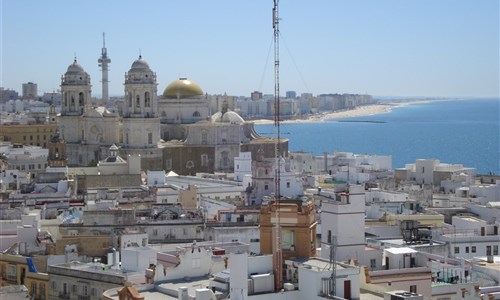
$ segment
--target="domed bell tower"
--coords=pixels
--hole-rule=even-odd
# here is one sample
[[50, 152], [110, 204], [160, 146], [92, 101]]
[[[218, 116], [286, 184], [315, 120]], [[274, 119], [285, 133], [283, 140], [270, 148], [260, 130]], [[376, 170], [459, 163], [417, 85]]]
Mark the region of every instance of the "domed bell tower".
[[157, 113], [158, 109], [157, 90], [156, 74], [150, 68], [147, 62], [140, 56], [133, 63], [130, 69], [125, 75], [125, 100], [123, 106], [123, 116], [122, 120], [123, 128], [123, 144], [124, 148], [133, 148], [137, 149], [148, 148], [155, 148], [160, 138], [160, 120]]
[[124, 117], [131, 118], [157, 118], [157, 88], [156, 75], [150, 68], [146, 61], [142, 59], [141, 55], [137, 60], [133, 62], [130, 70], [125, 75], [125, 95], [126, 97], [123, 110]]
[[61, 81], [62, 104], [61, 115], [63, 116], [68, 115], [77, 116], [81, 116], [91, 104], [91, 90], [90, 77], [77, 62], [76, 57], [74, 61], [68, 68], [66, 73], [62, 76]]

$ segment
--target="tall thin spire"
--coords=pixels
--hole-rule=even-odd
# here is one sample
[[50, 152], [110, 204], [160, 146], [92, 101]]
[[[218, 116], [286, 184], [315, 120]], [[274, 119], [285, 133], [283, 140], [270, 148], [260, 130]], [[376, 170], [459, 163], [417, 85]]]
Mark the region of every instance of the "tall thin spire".
[[102, 75], [102, 100], [104, 107], [109, 99], [108, 88], [108, 64], [112, 62], [111, 61], [109, 57], [108, 59], [107, 53], [107, 49], [105, 43], [105, 34], [103, 31], [103, 45], [101, 55], [102, 56], [98, 59], [99, 67], [101, 67]]

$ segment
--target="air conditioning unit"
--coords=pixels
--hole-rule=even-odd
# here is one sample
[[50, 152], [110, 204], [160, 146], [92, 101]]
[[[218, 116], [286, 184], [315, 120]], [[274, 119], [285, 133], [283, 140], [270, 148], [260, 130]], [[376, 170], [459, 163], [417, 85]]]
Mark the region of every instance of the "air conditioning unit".
[[386, 292], [384, 295], [384, 300], [424, 300], [423, 295], [418, 294], [416, 293], [405, 291], [389, 291], [391, 292]]

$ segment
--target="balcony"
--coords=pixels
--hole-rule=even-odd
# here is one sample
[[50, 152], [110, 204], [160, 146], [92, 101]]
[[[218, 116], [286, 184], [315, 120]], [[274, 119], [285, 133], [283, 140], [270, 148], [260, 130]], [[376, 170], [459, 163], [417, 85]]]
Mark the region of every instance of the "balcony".
[[60, 292], [59, 295], [59, 299], [70, 299], [70, 294], [66, 292], [66, 293], [64, 292]]

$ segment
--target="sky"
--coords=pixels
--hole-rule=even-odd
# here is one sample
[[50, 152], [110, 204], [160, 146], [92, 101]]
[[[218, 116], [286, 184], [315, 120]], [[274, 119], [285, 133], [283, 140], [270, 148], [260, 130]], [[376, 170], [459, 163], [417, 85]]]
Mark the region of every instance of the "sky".
[[[78, 1], [56, 0], [0, 0], [0, 86], [21, 92], [22, 83], [33, 82], [38, 84], [38, 93], [58, 91], [60, 79], [75, 57], [92, 78], [92, 95], [99, 97], [101, 93], [101, 74], [97, 63], [102, 47], [102, 33], [106, 32], [106, 47], [111, 60], [109, 76], [109, 92], [112, 97], [124, 95], [124, 75], [140, 53], [157, 75], [159, 95], [171, 81], [184, 76], [198, 83], [206, 93], [245, 96], [256, 90], [269, 94], [274, 92], [272, 7], [273, 0], [231, 1], [168, 1], [94, 0]], [[280, 92], [293, 90], [299, 93], [366, 93], [378, 96], [499, 97], [499, 0], [379, 0], [375, 1], [345, 0], [282, 1], [279, 6], [280, 22]]]

